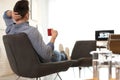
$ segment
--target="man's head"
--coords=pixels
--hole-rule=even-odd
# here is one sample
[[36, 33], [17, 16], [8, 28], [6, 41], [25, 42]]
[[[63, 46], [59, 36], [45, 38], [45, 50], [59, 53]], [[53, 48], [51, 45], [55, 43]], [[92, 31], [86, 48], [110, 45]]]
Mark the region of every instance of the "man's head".
[[18, 12], [16, 13], [22, 17], [19, 19], [17, 19], [13, 18], [17, 21], [25, 18], [27, 19], [29, 16], [29, 2], [26, 0], [19, 0], [15, 5], [13, 9], [14, 12]]

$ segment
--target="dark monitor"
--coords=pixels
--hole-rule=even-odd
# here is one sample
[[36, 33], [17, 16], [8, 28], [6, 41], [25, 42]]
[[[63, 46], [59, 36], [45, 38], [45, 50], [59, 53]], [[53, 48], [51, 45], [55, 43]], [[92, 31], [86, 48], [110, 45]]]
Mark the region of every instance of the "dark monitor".
[[114, 34], [114, 30], [97, 30], [99, 31], [95, 31], [95, 39], [99, 41], [104, 41], [108, 39], [109, 35], [110, 34]]

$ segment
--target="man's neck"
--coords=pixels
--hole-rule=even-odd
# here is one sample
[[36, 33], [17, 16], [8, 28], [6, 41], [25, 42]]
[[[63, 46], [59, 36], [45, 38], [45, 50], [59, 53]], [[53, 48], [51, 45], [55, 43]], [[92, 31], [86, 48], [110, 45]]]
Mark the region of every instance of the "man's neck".
[[15, 22], [17, 23], [15, 24], [20, 24], [28, 21], [23, 19]]

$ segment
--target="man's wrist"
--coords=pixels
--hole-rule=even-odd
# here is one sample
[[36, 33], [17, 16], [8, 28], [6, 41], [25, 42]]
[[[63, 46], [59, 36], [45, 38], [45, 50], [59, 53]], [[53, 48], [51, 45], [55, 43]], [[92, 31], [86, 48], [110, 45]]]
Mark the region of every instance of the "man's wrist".
[[50, 41], [52, 43], [54, 43], [56, 38], [52, 37]]
[[11, 10], [7, 10], [6, 13], [6, 14], [8, 17], [12, 17], [12, 11]]

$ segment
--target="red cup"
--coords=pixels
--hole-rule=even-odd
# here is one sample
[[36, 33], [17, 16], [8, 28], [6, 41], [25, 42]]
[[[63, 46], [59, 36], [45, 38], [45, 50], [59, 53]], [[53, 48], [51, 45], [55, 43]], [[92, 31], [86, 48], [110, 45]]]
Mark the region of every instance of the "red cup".
[[50, 29], [47, 29], [48, 33], [48, 36], [51, 36], [52, 35], [51, 32], [52, 29], [48, 28]]

